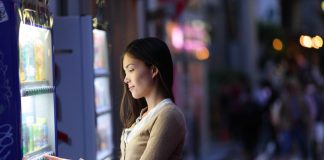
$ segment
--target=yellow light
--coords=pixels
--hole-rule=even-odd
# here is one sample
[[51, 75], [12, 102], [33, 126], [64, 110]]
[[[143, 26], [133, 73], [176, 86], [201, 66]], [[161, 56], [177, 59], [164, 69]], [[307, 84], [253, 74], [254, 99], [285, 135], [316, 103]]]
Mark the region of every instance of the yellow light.
[[310, 48], [312, 47], [312, 38], [311, 37], [306, 35], [302, 35], [300, 38], [300, 43], [303, 47]]
[[208, 49], [204, 47], [204, 49], [203, 47], [200, 51], [199, 49], [195, 54], [195, 57], [199, 60], [205, 60], [209, 58], [209, 50]]
[[323, 41], [321, 37], [317, 35], [318, 36], [313, 37], [312, 39], [313, 47], [317, 49], [321, 48], [323, 45]]
[[274, 49], [278, 51], [281, 51], [283, 47], [282, 41], [280, 40], [281, 39], [275, 38], [272, 43]]
[[321, 8], [323, 12], [324, 10], [324, 1], [321, 2]]

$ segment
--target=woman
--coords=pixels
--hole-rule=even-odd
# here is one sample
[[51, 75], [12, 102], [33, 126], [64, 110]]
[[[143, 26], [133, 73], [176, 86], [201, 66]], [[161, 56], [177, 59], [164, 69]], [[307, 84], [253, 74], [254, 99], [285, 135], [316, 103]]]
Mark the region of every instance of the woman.
[[[124, 90], [120, 110], [120, 117], [125, 129], [123, 130], [121, 138], [121, 155], [120, 159], [125, 160], [135, 160], [139, 159], [146, 160], [164, 160], [169, 159], [176, 160], [182, 158], [182, 151], [185, 139], [186, 129], [184, 116], [174, 103], [174, 97], [172, 92], [173, 78], [173, 64], [170, 52], [166, 44], [158, 38], [144, 38], [135, 40], [128, 45], [122, 57], [121, 75], [124, 82]], [[49, 160], [52, 157], [47, 156]]]

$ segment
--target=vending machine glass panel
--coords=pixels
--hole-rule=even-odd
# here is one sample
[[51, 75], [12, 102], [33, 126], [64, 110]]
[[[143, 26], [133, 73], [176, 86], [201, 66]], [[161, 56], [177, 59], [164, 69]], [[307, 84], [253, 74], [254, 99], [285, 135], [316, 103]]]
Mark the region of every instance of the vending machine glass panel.
[[21, 126], [22, 135], [21, 133], [22, 151], [24, 159], [37, 159], [42, 158], [42, 155], [47, 154], [55, 154], [55, 134], [54, 95], [52, 63], [52, 44], [51, 31], [48, 29], [29, 25], [21, 23], [19, 29], [19, 75], [20, 83], [21, 105]]

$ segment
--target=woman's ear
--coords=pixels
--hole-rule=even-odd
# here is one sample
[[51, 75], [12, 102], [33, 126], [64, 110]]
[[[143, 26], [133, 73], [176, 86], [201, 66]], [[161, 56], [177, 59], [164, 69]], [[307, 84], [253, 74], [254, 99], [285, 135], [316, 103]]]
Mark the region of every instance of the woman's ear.
[[158, 75], [159, 71], [157, 67], [153, 65], [151, 68], [152, 74], [152, 78], [153, 78]]

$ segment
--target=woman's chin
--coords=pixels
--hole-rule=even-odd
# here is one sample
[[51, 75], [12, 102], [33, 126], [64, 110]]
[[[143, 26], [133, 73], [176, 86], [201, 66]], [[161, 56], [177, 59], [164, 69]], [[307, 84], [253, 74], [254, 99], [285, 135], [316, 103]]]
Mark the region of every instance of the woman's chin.
[[135, 99], [139, 99], [143, 97], [142, 96], [138, 96], [138, 95], [132, 93], [132, 97]]
[[139, 99], [144, 98], [144, 96], [143, 96], [132, 94], [132, 96], [133, 98], [138, 100]]

